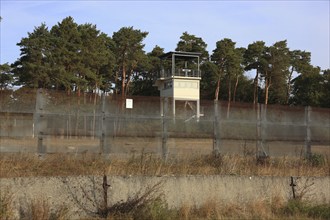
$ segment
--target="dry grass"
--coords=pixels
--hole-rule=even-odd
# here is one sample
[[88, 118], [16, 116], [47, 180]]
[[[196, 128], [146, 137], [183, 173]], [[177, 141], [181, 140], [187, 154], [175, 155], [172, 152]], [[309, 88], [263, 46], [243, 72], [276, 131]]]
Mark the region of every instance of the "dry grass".
[[[296, 220], [304, 219], [308, 220], [317, 219], [329, 219], [330, 215], [330, 208], [327, 204], [321, 205], [316, 205], [306, 204], [299, 201], [284, 201], [284, 198], [275, 197], [270, 201], [262, 200], [252, 201], [249, 203], [245, 204], [225, 203], [217, 202], [210, 200], [198, 207], [194, 207], [183, 204], [180, 209], [174, 210], [169, 209], [165, 206], [154, 206], [150, 209], [144, 211], [144, 213], [139, 213], [139, 216], [133, 215], [137, 213], [129, 213], [125, 216], [121, 215], [113, 215], [107, 218], [112, 220], [119, 219], [162, 219], [181, 220], [200, 219], [204, 220], [219, 219], [244, 219], [248, 220], [253, 219], [273, 219]], [[156, 215], [150, 215], [150, 213], [156, 213]]]
[[[211, 155], [194, 155], [187, 157], [171, 157], [166, 162], [156, 155], [152, 154], [144, 153], [137, 156], [133, 154], [130, 158], [126, 158], [113, 157], [110, 159], [98, 154], [83, 154], [79, 155], [71, 154], [49, 154], [41, 157], [34, 154], [16, 154], [0, 154], [0, 178], [34, 176], [61, 176], [84, 175], [141, 175], [157, 176], [166, 175], [233, 175], [282, 176], [330, 176], [330, 164], [329, 157], [325, 156], [321, 157], [322, 163], [315, 163], [302, 158], [285, 157], [277, 158], [271, 158], [261, 165], [257, 163], [254, 156], [223, 155], [218, 157]], [[321, 158], [316, 158], [317, 162]]]
[[21, 211], [22, 218], [29, 219], [41, 220], [45, 219], [49, 219], [51, 214], [50, 209], [50, 207], [46, 200], [42, 199], [36, 200], [38, 199], [35, 199], [29, 203], [27, 209], [28, 210]]
[[135, 220], [137, 216], [141, 217], [144, 216], [144, 219], [155, 219], [151, 209], [157, 204], [158, 208], [156, 212], [167, 209], [167, 207], [163, 201], [163, 193], [161, 192], [161, 188], [162, 182], [159, 182], [152, 186], [148, 186], [144, 191], [139, 191], [133, 196], [128, 198], [127, 201], [121, 201], [114, 204], [109, 207], [106, 207], [106, 209], [102, 209], [98, 212], [101, 216], [106, 217], [126, 216], [133, 215]]
[[326, 205], [316, 206], [305, 204], [299, 201], [290, 201], [288, 202], [278, 196], [274, 196], [270, 201], [262, 200], [251, 201], [251, 202], [245, 204], [225, 203], [218, 203], [212, 200], [206, 202], [199, 207], [191, 207], [183, 205], [178, 211], [177, 218], [175, 219], [290, 219], [294, 220], [301, 219], [328, 219], [330, 212], [330, 207]]
[[98, 174], [100, 170], [108, 166], [110, 162], [103, 159], [97, 155], [90, 154], [88, 155], [84, 154], [79, 156], [79, 158], [74, 155], [62, 154], [52, 154], [41, 156], [43, 157], [33, 154], [19, 154], [4, 154], [0, 155], [0, 178], [9, 177], [39, 176], [59, 176], [91, 174]]
[[[24, 219], [43, 220], [62, 220], [69, 219], [68, 211], [69, 209], [63, 205], [58, 207], [51, 207], [47, 200], [43, 199], [34, 199], [29, 201], [25, 204], [20, 206], [19, 215], [19, 219]], [[18, 217], [14, 214], [13, 199], [13, 193], [8, 189], [1, 189], [0, 202], [0, 220], [7, 220], [18, 219]]]
[[13, 195], [11, 191], [7, 188], [0, 190], [0, 219], [5, 220], [9, 220], [14, 218], [13, 216], [14, 214], [12, 205]]
[[[240, 204], [219, 202], [212, 200], [207, 201], [198, 207], [184, 204], [178, 209], [170, 209], [162, 198], [160, 183], [159, 183], [139, 193], [125, 201], [117, 203], [100, 212], [94, 217], [91, 216], [85, 219], [97, 220], [104, 219], [112, 220], [125, 219], [135, 219], [139, 220], [150, 219], [177, 220], [200, 219], [206, 220], [211, 219], [276, 219], [298, 220], [303, 219], [309, 220], [316, 219], [324, 220], [330, 218], [330, 208], [329, 204], [314, 205], [297, 200], [287, 200], [276, 195], [269, 199], [259, 199]], [[24, 207], [20, 209], [20, 219], [51, 220], [60, 220], [69, 219], [68, 210], [65, 206], [54, 208], [45, 200], [41, 198], [28, 201]], [[11, 196], [8, 192], [6, 199], [1, 199], [0, 210], [0, 219], [13, 219], [11, 203]]]
[[[324, 205], [315, 206], [293, 201], [286, 202], [279, 198], [274, 198], [271, 202], [261, 200], [242, 205], [231, 203], [218, 203], [211, 200], [203, 204], [199, 207], [186, 206], [184, 205], [180, 208], [176, 210], [170, 209], [165, 205], [159, 199], [155, 199], [144, 204], [136, 209], [132, 209], [130, 208], [117, 212], [111, 214], [106, 217], [89, 217], [88, 219], [95, 220], [106, 219], [110, 220], [129, 219], [153, 219], [176, 220], [201, 219], [205, 220], [214, 219], [247, 219], [273, 219], [296, 220], [304, 219], [308, 220], [317, 219], [324, 220], [329, 218], [330, 208]], [[59, 209], [51, 211], [48, 203], [43, 200], [34, 200], [28, 205], [28, 210], [20, 215], [20, 219], [51, 220], [59, 220], [70, 219], [65, 209]], [[12, 219], [10, 218], [0, 218], [3, 219]]]

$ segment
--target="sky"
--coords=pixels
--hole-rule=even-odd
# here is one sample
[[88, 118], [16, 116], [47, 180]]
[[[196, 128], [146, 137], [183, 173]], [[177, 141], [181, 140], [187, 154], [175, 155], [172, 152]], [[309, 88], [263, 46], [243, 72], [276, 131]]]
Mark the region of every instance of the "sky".
[[20, 49], [16, 44], [44, 22], [49, 29], [70, 15], [77, 24], [90, 23], [96, 25], [97, 29], [105, 33], [110, 37], [122, 27], [132, 27], [149, 33], [144, 42], [145, 46], [144, 51], [149, 52], [157, 45], [163, 48], [165, 52], [174, 51], [183, 32], [187, 32], [203, 39], [206, 43], [210, 55], [215, 48], [217, 41], [228, 38], [235, 42], [237, 47], [246, 47], [253, 42], [261, 40], [265, 42], [268, 47], [278, 41], [287, 40], [289, 50], [301, 50], [311, 52], [312, 65], [321, 67], [322, 70], [329, 69], [330, 58], [329, 15], [330, 5], [329, 0], [319, 1], [300, 1], [294, 0], [286, 1], [282, 0], [276, 1], [219, 1], [200, 1], [196, 0], [192, 1], [150, 1], [118, 1], [104, 0], [100, 1], [78, 0], [60, 0], [56, 1], [46, 0], [29, 1], [25, 0], [0, 0], [0, 15], [2, 19], [0, 23], [0, 64], [12, 63], [20, 57]]

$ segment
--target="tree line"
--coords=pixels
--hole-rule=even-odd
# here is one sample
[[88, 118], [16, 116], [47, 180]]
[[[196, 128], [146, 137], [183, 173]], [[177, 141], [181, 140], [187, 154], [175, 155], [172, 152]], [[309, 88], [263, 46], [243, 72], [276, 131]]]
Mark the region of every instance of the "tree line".
[[[124, 27], [114, 33], [111, 37], [97, 29], [96, 25], [88, 23], [84, 24], [77, 24], [72, 17], [67, 17], [49, 29], [44, 22], [16, 44], [20, 47], [20, 57], [12, 64], [5, 63], [0, 65], [0, 90], [5, 90], [11, 84], [29, 88], [43, 88], [66, 91], [69, 95], [73, 93], [79, 96], [83, 93], [110, 92], [123, 98], [128, 95], [155, 96], [159, 95], [159, 91], [153, 85], [154, 80], [161, 68], [161, 61], [159, 57], [164, 54], [164, 49], [157, 45], [148, 54], [144, 50], [143, 40], [147, 37], [148, 33], [131, 27]], [[201, 88], [201, 99], [209, 99], [270, 104], [303, 105], [330, 107], [330, 88], [329, 84], [330, 76], [330, 69], [324, 70], [311, 64], [311, 52], [289, 49], [286, 40], [276, 42], [268, 47], [264, 41], [257, 41], [250, 44], [246, 47], [237, 47], [235, 42], [228, 38], [219, 40], [211, 54], [206, 50], [207, 46], [203, 39], [184, 31], [177, 44], [176, 51], [201, 52], [201, 69], [202, 73]], [[248, 74], [254, 74], [253, 79], [249, 78]]]

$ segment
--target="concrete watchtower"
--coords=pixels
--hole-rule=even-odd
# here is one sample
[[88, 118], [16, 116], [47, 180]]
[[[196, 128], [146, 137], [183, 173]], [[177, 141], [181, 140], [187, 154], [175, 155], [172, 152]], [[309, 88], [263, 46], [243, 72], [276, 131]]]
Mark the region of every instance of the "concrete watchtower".
[[162, 68], [160, 73], [154, 85], [157, 86], [160, 92], [160, 96], [164, 101], [164, 98], [171, 98], [172, 102], [172, 110], [174, 116], [175, 114], [175, 105], [176, 101], [196, 102], [196, 113], [195, 115], [198, 121], [200, 114], [200, 82], [201, 78], [200, 65], [200, 57], [201, 53], [191, 52], [182, 52], [177, 51], [173, 52], [169, 52], [161, 56], [160, 58], [162, 61]]

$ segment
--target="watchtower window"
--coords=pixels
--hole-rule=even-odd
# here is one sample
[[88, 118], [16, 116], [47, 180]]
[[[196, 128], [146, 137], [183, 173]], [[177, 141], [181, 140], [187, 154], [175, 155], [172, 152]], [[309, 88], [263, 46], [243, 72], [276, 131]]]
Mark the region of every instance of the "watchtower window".
[[[170, 52], [163, 55], [159, 58], [162, 60], [162, 68], [160, 73], [161, 77], [161, 78], [176, 77], [174, 76], [184, 77], [188, 77], [201, 78], [199, 62], [201, 60], [199, 59], [200, 53], [192, 52], [186, 52], [176, 51], [174, 52]], [[171, 63], [168, 62], [171, 61]]]

